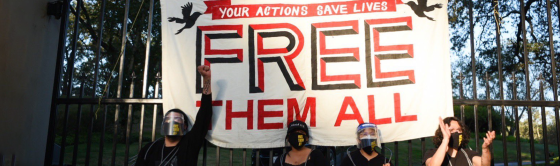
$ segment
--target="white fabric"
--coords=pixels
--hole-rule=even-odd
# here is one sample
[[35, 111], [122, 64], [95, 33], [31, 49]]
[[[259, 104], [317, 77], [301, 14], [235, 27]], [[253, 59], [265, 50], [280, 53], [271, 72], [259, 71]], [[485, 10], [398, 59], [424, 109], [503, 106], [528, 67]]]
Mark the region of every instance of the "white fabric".
[[[187, 113], [189, 122], [193, 125], [198, 109], [196, 103], [202, 94], [196, 93], [197, 61], [197, 51], [201, 52], [198, 64], [207, 64], [211, 61], [213, 99], [215, 100], [213, 110], [212, 128], [206, 138], [217, 146], [231, 148], [268, 148], [285, 146], [285, 138], [290, 111], [297, 107], [302, 112], [308, 109], [305, 104], [310, 102], [309, 109], [315, 109], [315, 119], [313, 124], [313, 111], [308, 112], [305, 121], [310, 128], [310, 144], [330, 146], [357, 145], [356, 128], [361, 120], [342, 120], [336, 125], [339, 114], [353, 114], [353, 110], [360, 113], [362, 122], [372, 122], [378, 125], [383, 143], [413, 139], [433, 135], [438, 125], [438, 117], [453, 116], [447, 12], [447, 0], [431, 0], [426, 3], [428, 7], [440, 3], [442, 7], [422, 13], [436, 21], [417, 15], [407, 3], [381, 0], [339, 1], [310, 0], [304, 1], [293, 0], [245, 1], [238, 0], [222, 1], [163, 0], [161, 6], [163, 48], [163, 110], [178, 108]], [[243, 11], [242, 6], [253, 5], [247, 13], [254, 13], [253, 9], [265, 9], [270, 5], [298, 6], [301, 10], [303, 6], [322, 7], [321, 16], [312, 16], [316, 10], [308, 9], [305, 17], [300, 10], [299, 16], [268, 16], [245, 18], [221, 18], [220, 9], [227, 12], [229, 4]], [[383, 72], [413, 71], [414, 76], [412, 84], [375, 87], [368, 87], [368, 61], [367, 56], [368, 43], [370, 48], [370, 72], [374, 82], [401, 80], [412, 80], [409, 74], [379, 79], [376, 75], [377, 67]], [[191, 28], [185, 28], [181, 33], [175, 34], [186, 25], [168, 21], [172, 17], [183, 18], [181, 7], [192, 1], [192, 12], [206, 13], [207, 4], [220, 4], [206, 14], [202, 14]], [[268, 32], [284, 31], [295, 37], [293, 49], [269, 54], [264, 51], [258, 51], [259, 36], [263, 38], [262, 50], [290, 47], [290, 39], [284, 36], [262, 37]], [[254, 33], [254, 87], [263, 86], [263, 92], [251, 93], [250, 37], [251, 28]], [[252, 110], [252, 121], [247, 124], [247, 118], [231, 118], [230, 129], [226, 129], [228, 108], [233, 114]], [[352, 6], [364, 4], [366, 10], [374, 2], [389, 3], [384, 11], [382, 6], [375, 12], [356, 12], [362, 8]], [[358, 48], [354, 61], [332, 62], [328, 57], [346, 57], [351, 60], [355, 54], [335, 49]], [[313, 87], [314, 74], [317, 87], [331, 85], [336, 88], [339, 84], [352, 84], [360, 88], [348, 89], [322, 89]], [[412, 57], [395, 56], [399, 59], [383, 59], [381, 54], [403, 54], [407, 45], [412, 48]], [[213, 51], [240, 49], [242, 59], [232, 52], [212, 53], [205, 49], [207, 37]], [[281, 57], [279, 63], [284, 65], [288, 73], [286, 78], [277, 62], [268, 62], [266, 57]], [[386, 51], [375, 48], [375, 44], [383, 46], [406, 46]], [[215, 62], [221, 58], [237, 58], [239, 62], [221, 63]], [[236, 34], [240, 37], [220, 38], [211, 38], [225, 33]], [[302, 42], [300, 53], [293, 58], [293, 66], [290, 66], [290, 54], [295, 53]], [[233, 26], [241, 29], [218, 30], [217, 25]], [[291, 90], [288, 83], [305, 88], [303, 90]], [[259, 61], [263, 62], [263, 77], [259, 77]], [[315, 72], [313, 68], [313, 48], [316, 48]], [[197, 49], [197, 28], [202, 33]], [[375, 43], [375, 30], [379, 31], [379, 43]], [[376, 54], [381, 58], [379, 67], [375, 64]], [[321, 49], [321, 42], [334, 54]], [[351, 4], [346, 6], [346, 14], [340, 12], [343, 8], [341, 4]], [[313, 26], [315, 29], [315, 47], [312, 37]], [[321, 71], [324, 66], [326, 78], [321, 77]], [[339, 14], [327, 13], [327, 9], [332, 12], [336, 10]], [[371, 121], [373, 110], [376, 121]], [[298, 34], [302, 34], [303, 42], [298, 38]], [[336, 36], [329, 35], [327, 31], [332, 31]], [[264, 24], [276, 24], [271, 26], [258, 26]], [[411, 20], [407, 25], [406, 18]], [[400, 116], [396, 111], [400, 108]]]

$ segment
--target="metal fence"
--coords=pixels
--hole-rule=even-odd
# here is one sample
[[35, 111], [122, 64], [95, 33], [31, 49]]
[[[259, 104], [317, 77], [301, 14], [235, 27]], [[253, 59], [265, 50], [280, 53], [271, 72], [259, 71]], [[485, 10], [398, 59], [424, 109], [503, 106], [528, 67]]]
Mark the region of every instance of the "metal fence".
[[[152, 35], [152, 23], [155, 4], [153, 0], [149, 0], [149, 19], [146, 37], [142, 79], [137, 79], [135, 73], [125, 74], [125, 57], [129, 56], [126, 51], [129, 17], [130, 0], [125, 0], [123, 22], [118, 28], [122, 31], [121, 49], [119, 55], [118, 73], [109, 72], [112, 76], [117, 77], [116, 93], [106, 93], [105, 89], [111, 91], [110, 80], [103, 86], [98, 84], [102, 52], [103, 24], [107, 14], [106, 4], [107, 0], [96, 1], [100, 7], [98, 25], [96, 32], [98, 39], [95, 45], [94, 73], [75, 73], [76, 56], [79, 34], [80, 18], [83, 0], [74, 0], [75, 5], [71, 5], [71, 0], [59, 1], [60, 6], [61, 22], [54, 83], [45, 160], [45, 165], [60, 165], [65, 164], [78, 165], [128, 165], [143, 145], [156, 139], [161, 110], [160, 77], [159, 73], [150, 78], [148, 73]], [[513, 81], [511, 92], [515, 98], [505, 101], [504, 96], [501, 45], [499, 22], [496, 23], [496, 34], [499, 92], [499, 99], [490, 99], [489, 74], [485, 75], [486, 98], [478, 98], [473, 17], [473, 3], [469, 2], [470, 46], [472, 73], [469, 77], [472, 81], [472, 99], [465, 99], [463, 80], [467, 78], [461, 74], [457, 78], [459, 82], [459, 98], [453, 100], [453, 104], [460, 107], [460, 118], [465, 121], [465, 106], [472, 106], [474, 110], [474, 150], [480, 152], [479, 125], [478, 107], [487, 107], [487, 129], [500, 128], [502, 132], [506, 132], [506, 107], [512, 108], [515, 116], [515, 149], [508, 149], [506, 135], [501, 134], [502, 154], [494, 153], [492, 157], [501, 156], [503, 165], [507, 166], [509, 162], [517, 162], [518, 166], [522, 164], [522, 157], [521, 138], [519, 128], [519, 108], [527, 108], [531, 165], [537, 165], [532, 116], [532, 107], [539, 108], [542, 112], [542, 124], [548, 124], [547, 120], [555, 122], [556, 132], [556, 145], [560, 145], [559, 122], [557, 82], [553, 32], [551, 20], [551, 0], [545, 0], [547, 4], [548, 28], [550, 46], [553, 101], [545, 101], [543, 83], [539, 82], [539, 92], [540, 100], [536, 101], [528, 97], [524, 100], [517, 99], [517, 81]], [[281, 149], [224, 149], [205, 143], [199, 163], [203, 165], [219, 164], [238, 165], [272, 165], [272, 160]], [[393, 150], [395, 165], [419, 165], [424, 153], [431, 143], [426, 144], [427, 137], [421, 139], [382, 144]], [[341, 160], [348, 147], [316, 147], [323, 149], [334, 166]], [[548, 144], [547, 125], [543, 125], [544, 164], [548, 165], [552, 161]], [[525, 22], [525, 10], [520, 10], [523, 36], [523, 55], [528, 55]], [[531, 97], [529, 65], [524, 65], [526, 95]], [[545, 107], [554, 109], [554, 119], [546, 119]], [[492, 119], [493, 110], [500, 110], [501, 119]], [[501, 120], [501, 126], [493, 126], [492, 120]], [[85, 93], [85, 85], [92, 87], [89, 94]], [[141, 95], [135, 95], [141, 82]], [[508, 156], [508, 151], [516, 151], [515, 156]], [[528, 56], [524, 56], [524, 64], [529, 64]], [[520, 0], [520, 9], [524, 9], [524, 1]], [[516, 80], [516, 74], [512, 73], [510, 80]], [[123, 93], [127, 90], [123, 87], [128, 87], [128, 97]], [[84, 124], [87, 131], [79, 131]], [[72, 30], [68, 27], [73, 17]], [[499, 17], [500, 12], [495, 12], [494, 16]], [[494, 4], [494, 11], [498, 11], [498, 7]], [[93, 77], [93, 81], [88, 81], [88, 77]], [[72, 52], [67, 54], [68, 46]], [[152, 133], [148, 137], [143, 133]], [[100, 94], [105, 95], [99, 100]], [[104, 89], [102, 94], [98, 89]], [[79, 138], [86, 138], [85, 142]], [[106, 119], [111, 116], [115, 119]], [[509, 161], [513, 157], [515, 161]], [[499, 3], [495, 0], [493, 4]]]

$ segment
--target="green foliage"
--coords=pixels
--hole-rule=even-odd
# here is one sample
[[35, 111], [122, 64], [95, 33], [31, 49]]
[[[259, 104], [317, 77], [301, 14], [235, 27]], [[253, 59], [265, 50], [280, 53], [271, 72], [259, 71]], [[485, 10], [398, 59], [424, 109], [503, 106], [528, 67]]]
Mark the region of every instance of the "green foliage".
[[[477, 111], [478, 128], [480, 133], [485, 133], [489, 128], [488, 107], [484, 106], [478, 106]], [[492, 130], [496, 131], [496, 135], [501, 135], [502, 131], [502, 125], [501, 116], [500, 112], [495, 110], [490, 106], [491, 119], [490, 117], [491, 121]], [[474, 106], [464, 106], [465, 124], [470, 128], [468, 128], [471, 133], [474, 133], [475, 131]], [[454, 113], [455, 117], [461, 118], [461, 106], [454, 106]], [[513, 125], [513, 120], [506, 116], [506, 126], [510, 126]]]

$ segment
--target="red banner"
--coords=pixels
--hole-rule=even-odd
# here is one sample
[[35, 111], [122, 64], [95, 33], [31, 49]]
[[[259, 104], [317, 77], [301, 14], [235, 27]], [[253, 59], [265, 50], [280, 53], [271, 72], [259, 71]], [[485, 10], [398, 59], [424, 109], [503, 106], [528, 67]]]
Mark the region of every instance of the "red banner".
[[396, 12], [396, 0], [363, 0], [361, 1], [331, 2], [326, 3], [306, 4], [269, 4], [247, 5], [220, 5], [209, 7], [208, 10], [211, 10], [213, 20], [222, 19], [248, 18], [265, 17], [309, 17], [320, 16], [341, 15], [378, 12]]

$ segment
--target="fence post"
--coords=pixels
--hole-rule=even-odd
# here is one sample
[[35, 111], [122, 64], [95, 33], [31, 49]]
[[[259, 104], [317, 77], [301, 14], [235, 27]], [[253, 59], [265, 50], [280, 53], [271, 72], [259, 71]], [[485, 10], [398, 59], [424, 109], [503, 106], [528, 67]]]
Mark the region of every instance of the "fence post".
[[[129, 162], [129, 158], [130, 142], [130, 137], [132, 125], [132, 120], [133, 108], [132, 104], [129, 104], [128, 111], [127, 123], [126, 134], [126, 140], [125, 144], [126, 144], [124, 165], [127, 166]], [[131, 76], [131, 82], [130, 87], [129, 98], [133, 98], [134, 94], [134, 83], [136, 76], [134, 71]]]
[[[78, 109], [76, 126], [74, 140], [74, 147], [73, 152], [72, 165], [77, 165], [77, 158], [79, 142], [80, 127], [81, 121], [82, 108], [82, 104], [78, 104]], [[81, 82], [80, 86], [80, 90], [79, 99], [82, 99], [83, 97], [85, 87], [85, 83], [86, 77], [84, 73], [83, 72], [79, 78], [79, 79]]]

